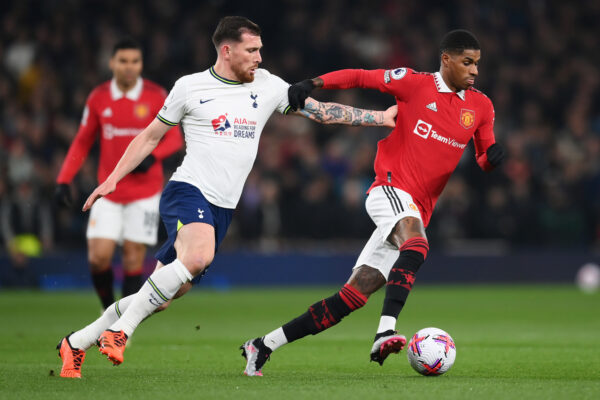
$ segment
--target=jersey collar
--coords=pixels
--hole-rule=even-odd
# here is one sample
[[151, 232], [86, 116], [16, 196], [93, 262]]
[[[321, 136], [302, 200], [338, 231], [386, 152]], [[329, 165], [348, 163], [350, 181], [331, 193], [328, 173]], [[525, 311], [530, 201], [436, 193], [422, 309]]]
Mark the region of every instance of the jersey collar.
[[[446, 84], [443, 79], [440, 72], [438, 71], [433, 74], [435, 83], [437, 88], [438, 92], [443, 93], [454, 93]], [[465, 92], [466, 91], [462, 90], [458, 92], [455, 92], [457, 96], [463, 100], [464, 102], [465, 98]]]
[[124, 93], [118, 88], [115, 77], [110, 81], [110, 91], [112, 100], [115, 101], [120, 99], [124, 97], [133, 101], [137, 101], [140, 98], [143, 87], [143, 79], [140, 77], [138, 77], [136, 83], [132, 89]]
[[241, 85], [242, 83], [243, 82], [231, 80], [223, 77], [217, 74], [215, 70], [214, 71], [214, 66], [211, 66], [209, 70], [210, 74], [216, 79], [226, 84], [233, 85]]

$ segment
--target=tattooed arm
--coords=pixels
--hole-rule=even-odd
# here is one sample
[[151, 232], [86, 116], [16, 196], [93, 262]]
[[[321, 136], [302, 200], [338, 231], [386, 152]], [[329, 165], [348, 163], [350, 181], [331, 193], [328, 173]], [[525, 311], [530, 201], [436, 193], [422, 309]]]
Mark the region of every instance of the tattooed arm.
[[397, 112], [397, 105], [389, 107], [386, 111], [378, 111], [366, 110], [336, 103], [323, 103], [309, 97], [306, 100], [304, 108], [292, 113], [299, 115], [323, 124], [342, 124], [356, 126], [379, 126], [391, 128], [395, 127], [395, 119]]

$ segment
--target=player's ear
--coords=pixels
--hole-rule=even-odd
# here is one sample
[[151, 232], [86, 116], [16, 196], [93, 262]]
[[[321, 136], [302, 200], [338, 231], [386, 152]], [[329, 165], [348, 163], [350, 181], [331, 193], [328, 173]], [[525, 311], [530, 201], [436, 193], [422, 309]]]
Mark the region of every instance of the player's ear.
[[114, 71], [115, 58], [114, 54], [109, 60], [109, 65], [108, 65], [110, 70], [113, 71]]
[[441, 62], [444, 67], [448, 67], [450, 60], [451, 56], [448, 53], [444, 52], [441, 55]]
[[227, 43], [220, 45], [220, 50], [219, 55], [224, 59], [229, 59], [231, 51], [231, 45]]

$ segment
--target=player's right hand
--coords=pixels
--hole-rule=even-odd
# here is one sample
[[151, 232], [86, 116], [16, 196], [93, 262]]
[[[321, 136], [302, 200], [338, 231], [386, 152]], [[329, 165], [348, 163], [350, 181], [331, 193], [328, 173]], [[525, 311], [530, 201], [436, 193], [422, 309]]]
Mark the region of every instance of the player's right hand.
[[113, 192], [116, 188], [116, 183], [112, 183], [111, 181], [107, 180], [98, 186], [88, 198], [85, 203], [82, 209], [84, 212], [90, 209], [96, 200]]
[[69, 208], [73, 206], [73, 200], [70, 189], [69, 184], [58, 184], [55, 190], [54, 196], [54, 200], [57, 205]]
[[384, 111], [384, 117], [383, 126], [390, 128], [395, 128], [396, 124], [397, 111], [397, 105], [393, 105]]
[[288, 99], [291, 111], [296, 111], [305, 107], [305, 101], [315, 87], [312, 79], [307, 79], [292, 85], [288, 89]]
[[499, 166], [503, 161], [506, 155], [503, 147], [499, 143], [494, 143], [487, 149], [486, 154], [488, 162], [494, 167]]

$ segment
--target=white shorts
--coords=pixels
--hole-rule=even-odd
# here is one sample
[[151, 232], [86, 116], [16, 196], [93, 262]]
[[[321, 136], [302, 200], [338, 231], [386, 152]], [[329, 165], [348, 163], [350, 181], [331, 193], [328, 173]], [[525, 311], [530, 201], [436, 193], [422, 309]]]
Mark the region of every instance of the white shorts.
[[365, 265], [379, 270], [387, 280], [390, 271], [393, 265], [399, 257], [399, 249], [394, 245], [390, 243], [387, 239], [397, 222], [406, 217], [414, 217], [423, 220], [418, 208], [414, 202], [411, 195], [399, 189], [389, 186], [378, 186], [371, 190], [365, 204], [367, 212], [376, 225], [376, 228], [360, 254], [354, 267], [355, 268]]
[[91, 208], [86, 235], [88, 239], [97, 238], [103, 238], [113, 240], [120, 244], [125, 240], [148, 245], [155, 245], [157, 241], [159, 221], [159, 211], [160, 193], [151, 197], [124, 204], [113, 202], [105, 198], [101, 198], [96, 201]]

